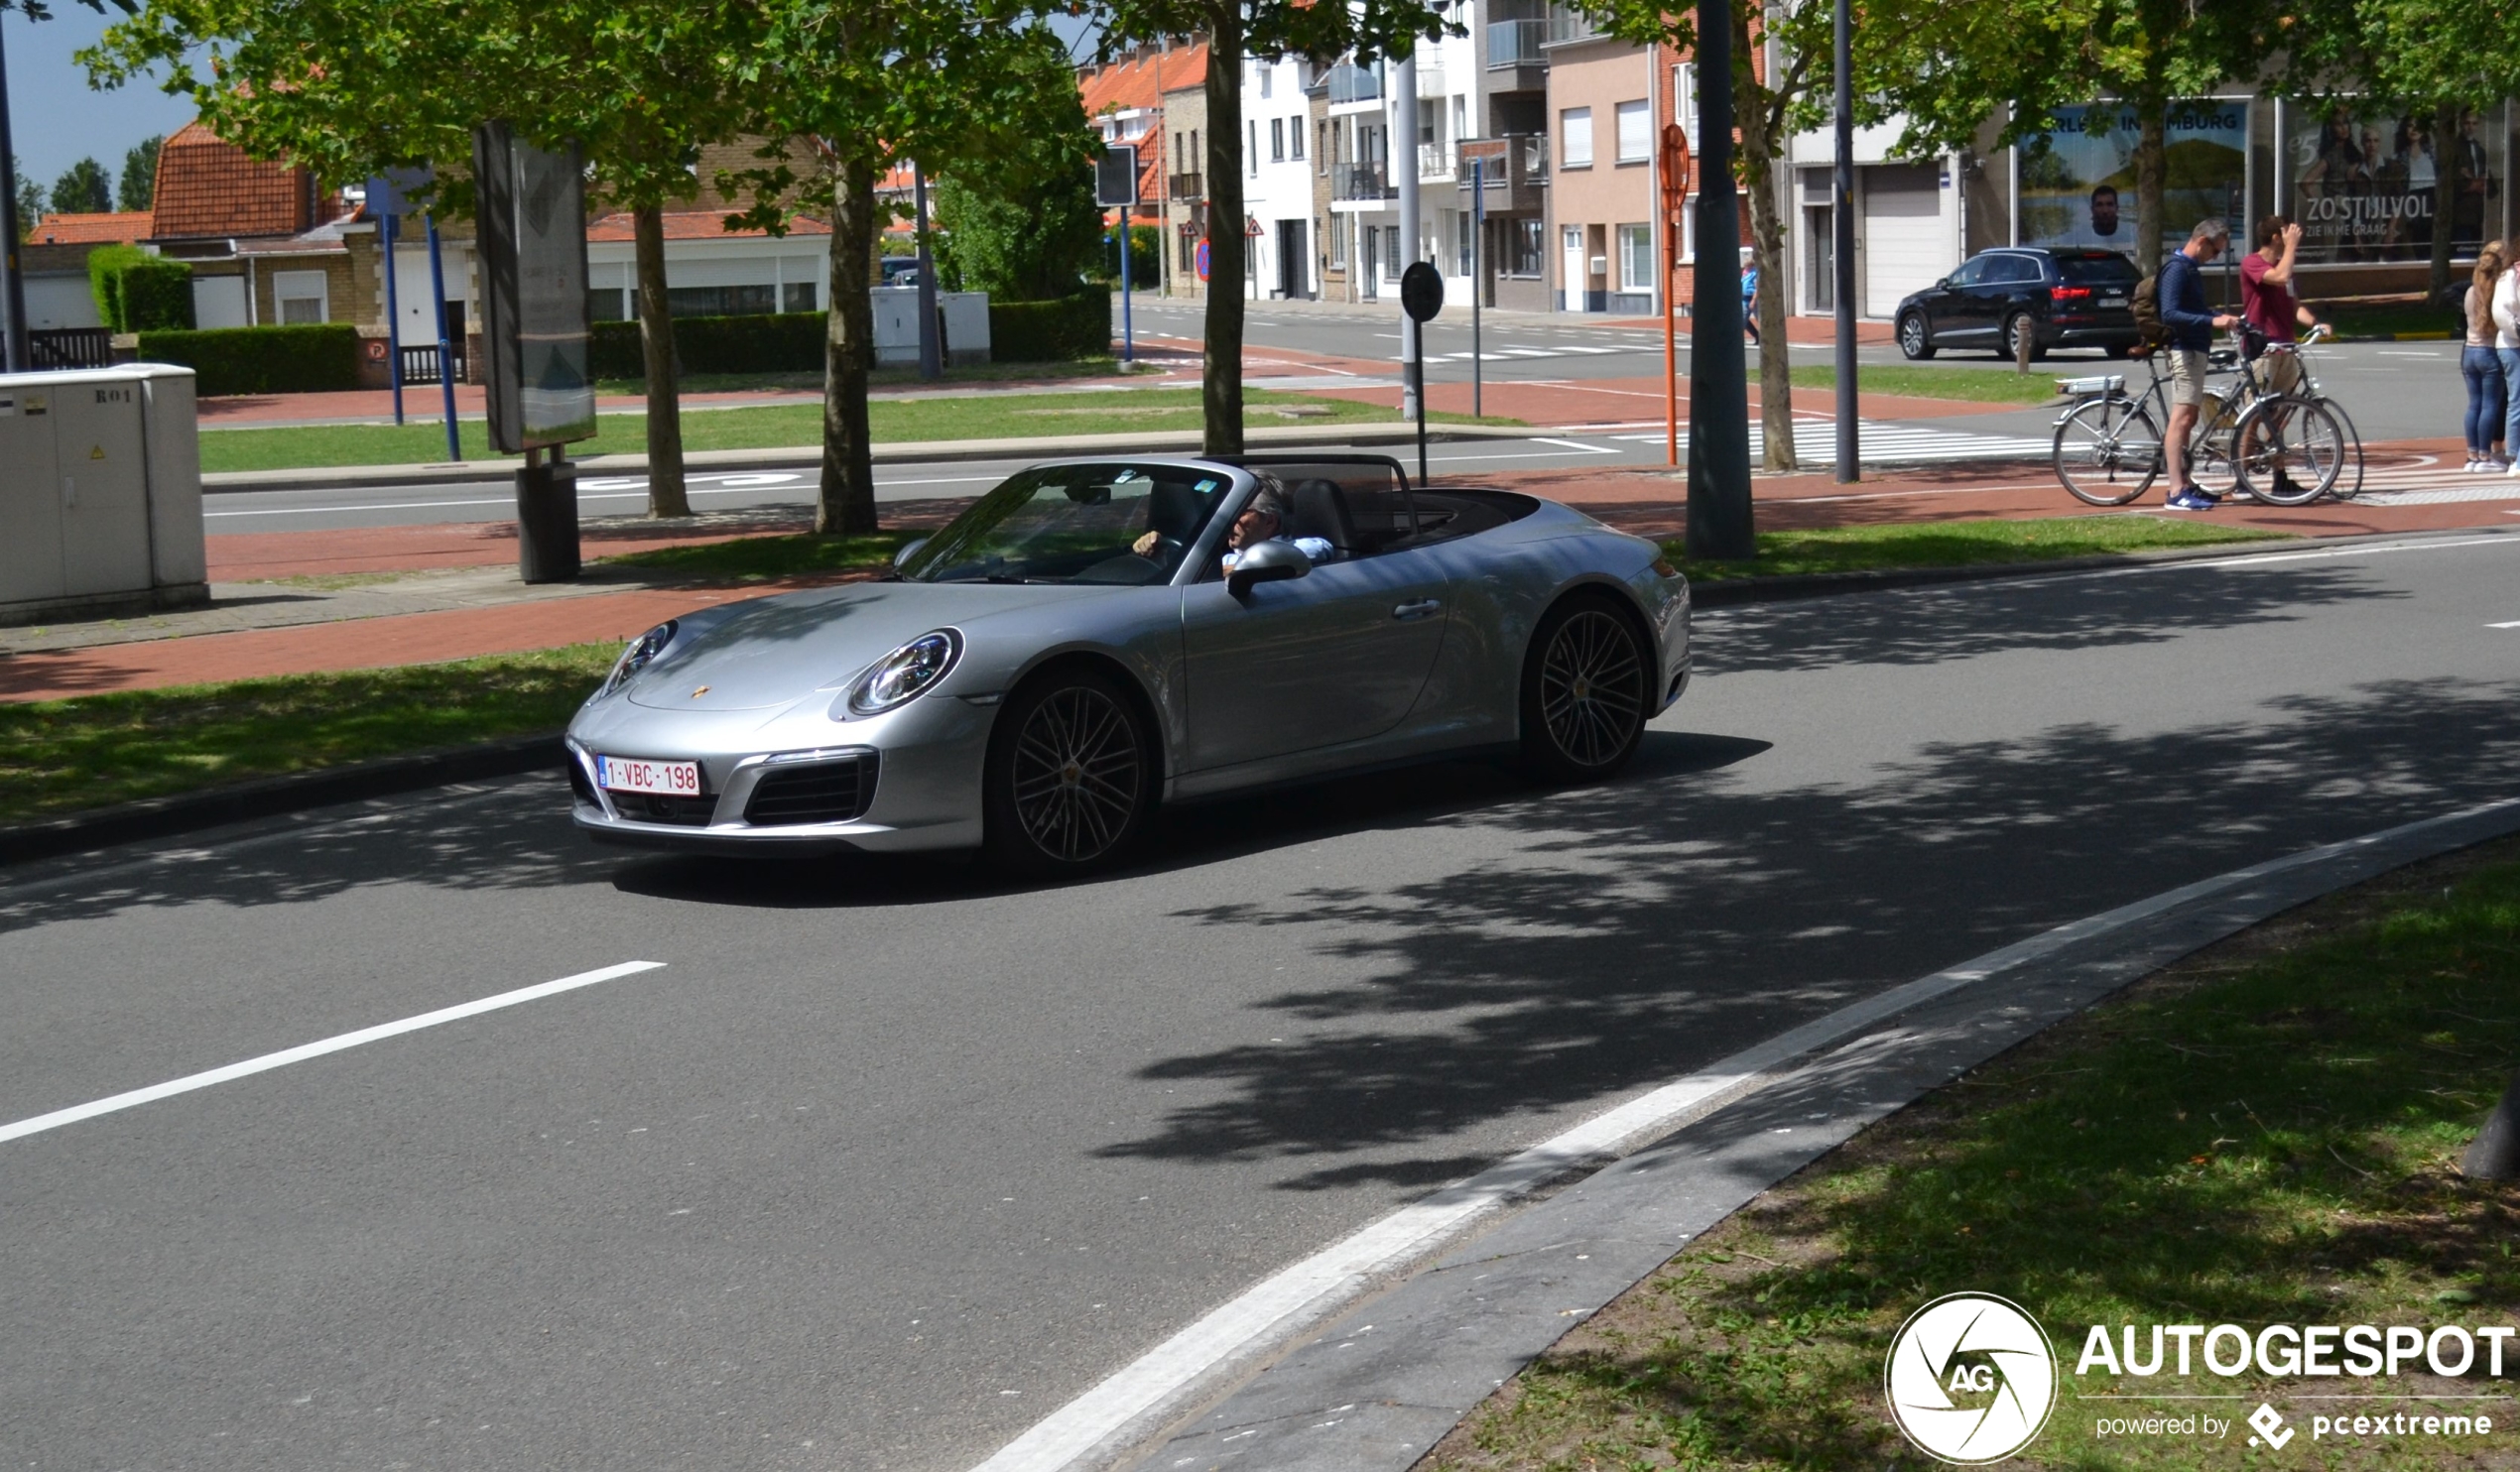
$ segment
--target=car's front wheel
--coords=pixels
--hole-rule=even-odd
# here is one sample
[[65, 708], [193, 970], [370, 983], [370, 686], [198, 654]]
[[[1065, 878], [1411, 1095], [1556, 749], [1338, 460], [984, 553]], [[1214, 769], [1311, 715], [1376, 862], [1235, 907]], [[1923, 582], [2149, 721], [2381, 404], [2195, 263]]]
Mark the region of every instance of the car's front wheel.
[[1897, 329], [1898, 342], [1903, 355], [1911, 360], [1926, 360], [1934, 357], [1937, 350], [1931, 341], [1926, 322], [1921, 312], [1911, 312], [1900, 319]]
[[1155, 802], [1158, 765], [1152, 732], [1116, 678], [1097, 670], [1059, 671], [1027, 683], [1009, 698], [992, 735], [984, 777], [985, 846], [993, 861], [1032, 878], [1059, 878], [1086, 873], [1120, 858], [1143, 831]]
[[1535, 632], [1521, 681], [1521, 744], [1524, 769], [1537, 780], [1555, 784], [1582, 783], [1610, 777], [1634, 755], [1650, 715], [1654, 680], [1650, 646], [1633, 621], [1601, 595], [1576, 595], [1552, 608]]

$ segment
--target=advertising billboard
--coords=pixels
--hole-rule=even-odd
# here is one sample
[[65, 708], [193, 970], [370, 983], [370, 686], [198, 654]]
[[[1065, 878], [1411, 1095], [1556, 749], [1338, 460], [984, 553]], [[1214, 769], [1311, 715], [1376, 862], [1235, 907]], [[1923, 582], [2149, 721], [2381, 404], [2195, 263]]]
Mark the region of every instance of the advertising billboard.
[[497, 448], [509, 454], [592, 437], [596, 430], [594, 395], [589, 375], [586, 235], [582, 159], [576, 148], [553, 153], [517, 139], [505, 125], [493, 123], [475, 130], [474, 155], [484, 306], [484, 345], [490, 437]]
[[2336, 110], [2320, 113], [2305, 111], [2289, 120], [2283, 143], [2289, 154], [2293, 186], [2286, 210], [2304, 227], [2299, 258], [2310, 264], [2429, 261], [2436, 225], [2444, 214], [2443, 187], [2455, 163], [2460, 178], [2448, 203], [2456, 254], [2472, 257], [2502, 185], [2501, 150], [2471, 112], [2462, 117], [2458, 136], [2450, 142], [2456, 158], [2435, 137], [2432, 115]]
[[[2096, 247], [2136, 254], [2138, 114], [2120, 103], [2059, 108], [2054, 129], [2024, 141], [2019, 154], [2018, 240], [2024, 246]], [[2248, 101], [2200, 99], [2174, 103], [2166, 113], [2164, 218], [2158, 225], [2167, 250], [2179, 247], [2200, 219], [2226, 215], [2245, 186]], [[2234, 236], [2246, 236], [2246, 222], [2233, 220]]]

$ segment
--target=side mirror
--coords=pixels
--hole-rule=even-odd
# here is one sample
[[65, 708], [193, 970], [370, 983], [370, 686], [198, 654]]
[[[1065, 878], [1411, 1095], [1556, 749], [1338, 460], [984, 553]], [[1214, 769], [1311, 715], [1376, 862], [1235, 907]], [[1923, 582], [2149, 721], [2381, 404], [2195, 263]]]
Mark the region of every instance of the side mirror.
[[922, 549], [926, 546], [930, 539], [923, 537], [914, 539], [903, 545], [893, 556], [891, 565], [897, 570], [901, 567]]
[[1290, 542], [1273, 540], [1258, 544], [1243, 552], [1227, 578], [1228, 593], [1239, 600], [1247, 597], [1252, 587], [1260, 583], [1299, 578], [1308, 575], [1313, 565], [1305, 552]]

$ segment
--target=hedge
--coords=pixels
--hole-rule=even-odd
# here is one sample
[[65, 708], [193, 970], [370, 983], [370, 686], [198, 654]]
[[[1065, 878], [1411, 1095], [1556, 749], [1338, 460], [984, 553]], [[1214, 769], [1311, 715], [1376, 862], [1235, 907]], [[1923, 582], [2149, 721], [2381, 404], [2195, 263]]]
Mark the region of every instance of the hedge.
[[[770, 314], [679, 317], [673, 321], [680, 370], [687, 374], [817, 372], [824, 366], [825, 313], [815, 311]], [[1000, 362], [1046, 362], [1104, 356], [1111, 352], [1110, 296], [1098, 290], [1065, 301], [990, 304], [991, 359]], [[639, 324], [634, 319], [593, 322], [589, 358], [591, 376], [597, 380], [636, 381], [646, 376]]]
[[112, 244], [91, 250], [88, 261], [91, 290], [103, 323], [114, 333], [190, 328], [193, 324], [190, 268], [182, 262], [155, 256], [129, 244]]
[[190, 366], [197, 374], [196, 394], [203, 396], [351, 390], [359, 386], [361, 345], [357, 328], [347, 322], [197, 330], [142, 331], [137, 345], [140, 360]]
[[1107, 356], [1111, 351], [1111, 297], [1098, 289], [1067, 300], [990, 303], [991, 357], [998, 362], [1053, 362]]

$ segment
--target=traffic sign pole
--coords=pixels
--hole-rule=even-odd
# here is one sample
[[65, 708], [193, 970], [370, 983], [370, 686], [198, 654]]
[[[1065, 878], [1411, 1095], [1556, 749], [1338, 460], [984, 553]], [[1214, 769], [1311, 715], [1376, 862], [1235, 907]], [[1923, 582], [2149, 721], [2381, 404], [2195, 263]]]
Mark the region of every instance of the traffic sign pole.
[[1679, 403], [1676, 332], [1676, 293], [1684, 236], [1683, 220], [1692, 162], [1684, 129], [1676, 122], [1663, 127], [1660, 166], [1662, 224], [1666, 267], [1663, 280], [1667, 397], [1667, 466], [1680, 465], [1678, 442]]
[[1423, 325], [1440, 311], [1444, 297], [1443, 278], [1438, 268], [1424, 261], [1411, 264], [1403, 275], [1401, 286], [1402, 305], [1411, 339], [1409, 365], [1417, 370], [1421, 391], [1416, 395], [1413, 411], [1417, 427], [1420, 486], [1428, 480], [1426, 410], [1423, 374]]

